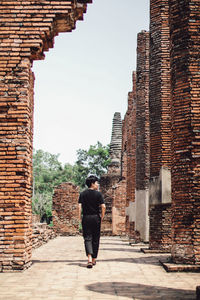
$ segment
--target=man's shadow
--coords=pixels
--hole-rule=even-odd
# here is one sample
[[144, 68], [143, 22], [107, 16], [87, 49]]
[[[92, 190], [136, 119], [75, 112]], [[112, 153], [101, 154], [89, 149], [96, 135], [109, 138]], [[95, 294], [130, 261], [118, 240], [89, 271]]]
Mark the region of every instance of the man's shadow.
[[195, 295], [195, 291], [182, 289], [162, 287], [163, 286], [155, 286], [151, 285], [139, 284], [127, 282], [97, 282], [99, 283], [90, 284], [85, 287], [90, 291], [103, 294], [105, 295], [109, 295], [121, 297], [126, 297], [131, 299], [146, 300], [194, 300], [196, 299]]

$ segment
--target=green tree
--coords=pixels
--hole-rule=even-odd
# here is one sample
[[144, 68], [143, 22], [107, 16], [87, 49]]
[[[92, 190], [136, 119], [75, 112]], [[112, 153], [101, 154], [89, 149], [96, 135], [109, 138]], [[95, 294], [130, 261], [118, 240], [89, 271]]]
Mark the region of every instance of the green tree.
[[75, 177], [74, 176], [75, 182], [76, 184], [83, 188], [85, 187], [85, 181], [86, 177], [90, 174], [93, 174], [99, 177], [107, 171], [108, 166], [110, 162], [109, 155], [109, 145], [105, 146], [104, 146], [98, 141], [96, 145], [90, 145], [89, 150], [79, 149], [77, 152], [77, 160], [74, 167]]
[[61, 164], [58, 160], [59, 154], [55, 155], [51, 154], [40, 149], [36, 151], [34, 149], [33, 158], [33, 189], [32, 208], [34, 213], [40, 215], [47, 214], [47, 216], [50, 216], [52, 211], [52, 199], [54, 187], [64, 182], [68, 181], [75, 182], [73, 178], [74, 176], [73, 165], [65, 164], [63, 168]]

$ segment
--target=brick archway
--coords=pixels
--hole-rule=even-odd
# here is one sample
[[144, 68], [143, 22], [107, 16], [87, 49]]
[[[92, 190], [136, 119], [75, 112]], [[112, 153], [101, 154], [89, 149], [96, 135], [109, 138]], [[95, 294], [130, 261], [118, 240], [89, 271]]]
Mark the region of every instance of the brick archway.
[[26, 268], [30, 265], [32, 246], [31, 241], [32, 227], [31, 212], [32, 180], [32, 143], [33, 137], [34, 75], [31, 70], [32, 62], [36, 60], [44, 59], [44, 52], [53, 47], [54, 41], [54, 37], [60, 32], [69, 32], [75, 29], [76, 21], [83, 20], [83, 15], [86, 11], [87, 7], [87, 3], [91, 3], [91, 0], [54, 1], [46, 0], [38, 0], [22, 1], [15, 0], [11, 1], [5, 1], [1, 6], [1, 23], [0, 36], [1, 40], [0, 53], [0, 161], [0, 233], [1, 240], [0, 263], [0, 271], [22, 270]]

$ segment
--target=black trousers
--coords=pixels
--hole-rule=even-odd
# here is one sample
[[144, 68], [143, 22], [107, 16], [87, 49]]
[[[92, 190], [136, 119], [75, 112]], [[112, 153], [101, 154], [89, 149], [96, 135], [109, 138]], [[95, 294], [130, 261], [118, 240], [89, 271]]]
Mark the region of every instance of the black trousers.
[[99, 215], [84, 215], [82, 221], [83, 236], [84, 240], [86, 255], [91, 254], [92, 256], [92, 258], [97, 258], [99, 246], [100, 236], [101, 223], [101, 219]]

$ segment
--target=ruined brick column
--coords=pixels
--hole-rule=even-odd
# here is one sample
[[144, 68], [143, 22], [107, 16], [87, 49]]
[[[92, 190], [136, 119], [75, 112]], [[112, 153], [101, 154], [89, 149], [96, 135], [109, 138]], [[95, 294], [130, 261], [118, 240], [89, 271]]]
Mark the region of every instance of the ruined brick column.
[[183, 1], [170, 0], [170, 28], [171, 38], [172, 102], [172, 132], [173, 136], [172, 151], [172, 205], [173, 209], [172, 226], [172, 258], [175, 263], [200, 264], [200, 67], [200, 32], [199, 34], [200, 22], [199, 14], [200, 12], [200, 1], [183, 0]]
[[136, 195], [135, 199], [136, 205], [136, 230], [139, 231], [142, 241], [149, 241], [149, 196], [150, 158], [150, 148], [149, 141], [150, 143], [149, 124], [149, 32], [143, 31], [138, 34], [137, 43], [137, 66], [136, 97]]
[[[152, 229], [155, 228], [153, 221], [155, 217], [155, 223], [157, 222], [156, 218], [162, 216], [160, 212], [160, 205], [169, 203], [171, 203], [171, 97], [170, 74], [170, 49], [169, 14], [169, 5], [168, 0], [150, 0], [150, 74], [149, 97], [150, 119], [150, 187], [149, 185], [150, 195], [149, 199], [150, 203], [150, 208], [153, 204], [153, 210], [150, 210], [150, 217], [152, 225], [150, 223], [150, 248], [153, 249], [155, 245], [159, 245], [163, 252], [164, 246], [162, 236], [162, 232], [156, 236], [161, 238], [155, 242], [155, 237]], [[171, 229], [168, 225], [164, 231], [168, 231], [169, 238], [171, 234]], [[156, 205], [159, 204], [158, 209], [158, 214], [156, 217], [154, 205]], [[165, 223], [161, 221], [162, 226], [156, 230], [163, 230]], [[166, 206], [164, 205], [163, 210], [165, 211]], [[151, 216], [151, 211], [153, 212], [153, 216]], [[167, 252], [170, 247], [167, 246]]]
[[79, 224], [78, 205], [79, 191], [79, 187], [76, 186], [71, 183], [67, 182], [64, 182], [55, 188], [53, 198], [53, 228], [56, 233], [62, 235], [74, 235], [78, 233], [79, 231]]
[[22, 1], [14, 0], [12, 1], [1, 1], [0, 8], [1, 19], [0, 34], [0, 143], [0, 236], [1, 243], [0, 249], [0, 271], [4, 272], [14, 270], [22, 270], [26, 268], [30, 265], [31, 253], [32, 246], [31, 242], [32, 226], [31, 221], [32, 171], [32, 146], [33, 124], [33, 94], [34, 78], [31, 68], [34, 60], [44, 58], [44, 52], [53, 46], [53, 38], [60, 32], [70, 31], [75, 28], [76, 20], [83, 19], [83, 14], [86, 10], [87, 4], [82, 4], [75, 1], [52, 1], [48, 0], [44, 1], [37, 0], [33, 1]]
[[102, 224], [102, 232], [107, 235], [111, 235], [113, 230], [112, 229], [112, 216], [113, 194], [113, 186], [120, 180], [121, 174], [121, 160], [122, 138], [122, 126], [121, 115], [118, 111], [114, 115], [113, 121], [111, 141], [110, 146], [110, 156], [111, 162], [108, 168], [108, 170], [107, 174], [101, 176], [100, 183], [100, 188], [105, 200], [106, 208], [106, 214], [104, 220]]
[[136, 74], [135, 70], [132, 74], [132, 91], [128, 93], [128, 106], [123, 122], [123, 126], [122, 149], [122, 174], [126, 181], [126, 233], [130, 239], [135, 239], [136, 236], [135, 231], [135, 174], [136, 176], [135, 169], [136, 143]]

